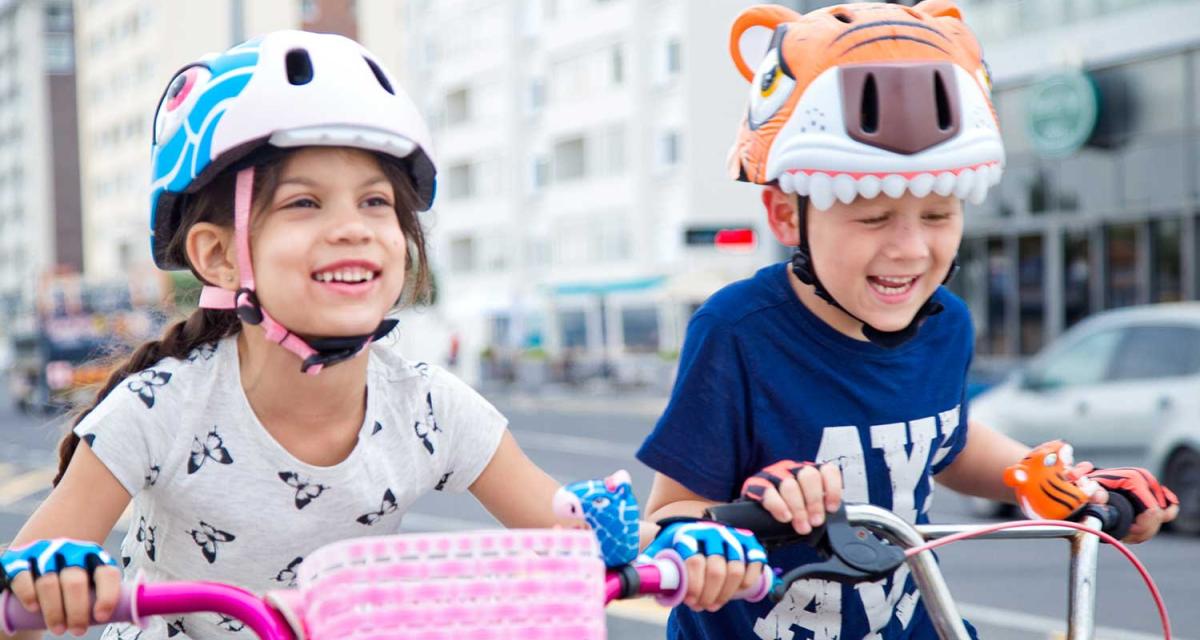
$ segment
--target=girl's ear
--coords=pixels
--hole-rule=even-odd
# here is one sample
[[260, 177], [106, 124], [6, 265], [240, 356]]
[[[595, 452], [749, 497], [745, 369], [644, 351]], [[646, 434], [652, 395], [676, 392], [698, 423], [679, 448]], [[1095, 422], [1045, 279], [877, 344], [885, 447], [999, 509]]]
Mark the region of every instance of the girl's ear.
[[236, 264], [236, 256], [233, 229], [205, 222], [197, 222], [190, 227], [187, 234], [186, 247], [188, 261], [205, 282], [232, 290], [237, 288], [239, 281]]
[[758, 66], [767, 52], [776, 28], [778, 24], [800, 20], [802, 15], [788, 8], [776, 5], [757, 5], [740, 12], [731, 29], [729, 48], [731, 56], [738, 70], [747, 81], [752, 81]]
[[767, 214], [768, 225], [776, 238], [782, 245], [794, 247], [800, 245], [800, 240], [798, 224], [797, 200], [794, 195], [785, 193], [776, 186], [766, 186], [762, 192], [762, 201]]

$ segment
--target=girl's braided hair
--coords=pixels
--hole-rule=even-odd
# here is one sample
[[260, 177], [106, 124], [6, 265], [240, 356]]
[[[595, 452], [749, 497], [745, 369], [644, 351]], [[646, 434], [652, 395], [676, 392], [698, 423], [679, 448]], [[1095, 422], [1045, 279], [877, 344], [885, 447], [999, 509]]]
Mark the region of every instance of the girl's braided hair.
[[[76, 426], [117, 386], [128, 376], [150, 367], [164, 358], [184, 359], [199, 346], [215, 343], [241, 331], [241, 322], [233, 310], [196, 309], [191, 315], [167, 328], [161, 338], [144, 343], [124, 359], [114, 358], [115, 366], [107, 381], [97, 392], [90, 406], [79, 408], [71, 425]], [[423, 229], [416, 213], [417, 197], [406, 172], [389, 160], [379, 156], [379, 165], [393, 186], [397, 216], [408, 245], [406, 270], [408, 281], [403, 289], [410, 302], [424, 302], [430, 294], [430, 282]], [[206, 222], [233, 228], [233, 199], [236, 171], [226, 171], [182, 203], [182, 219], [167, 249], [180, 263], [187, 263], [186, 244], [188, 230], [197, 222]], [[284, 163], [291, 153], [283, 153], [256, 167], [251, 210], [257, 215], [267, 208], [278, 184]], [[58, 445], [59, 465], [53, 484], [60, 482], [81, 440], [72, 430], [65, 434]], [[200, 278], [193, 267], [192, 273]]]

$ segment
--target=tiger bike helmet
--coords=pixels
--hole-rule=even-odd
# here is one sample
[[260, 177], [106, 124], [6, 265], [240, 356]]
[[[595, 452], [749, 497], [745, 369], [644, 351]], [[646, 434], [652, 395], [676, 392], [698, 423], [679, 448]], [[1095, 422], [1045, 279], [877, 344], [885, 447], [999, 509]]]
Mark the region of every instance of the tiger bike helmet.
[[203, 287], [199, 306], [211, 309], [235, 309], [242, 322], [263, 326], [268, 338], [301, 358], [303, 372], [316, 375], [324, 367], [350, 358], [395, 328], [396, 320], [386, 318], [372, 334], [304, 340], [278, 323], [257, 299], [248, 232], [255, 164], [285, 149], [313, 145], [351, 147], [375, 152], [403, 167], [415, 188], [419, 210], [427, 210], [434, 201], [436, 169], [431, 156], [429, 130], [412, 102], [366, 48], [343, 36], [282, 30], [246, 42], [219, 54], [209, 54], [179, 70], [168, 85], [156, 111], [153, 136], [150, 223], [152, 258], [164, 270], [187, 269], [186, 262], [168, 252], [168, 243], [178, 229], [186, 196], [200, 190], [226, 169], [237, 171], [235, 199], [235, 241], [241, 284], [236, 292], [213, 286]]
[[[727, 163], [733, 178], [761, 185], [775, 185], [785, 193], [799, 195], [800, 239], [791, 267], [802, 283], [813, 285], [818, 296], [861, 322], [833, 298], [816, 275], [806, 231], [807, 202], [819, 211], [827, 210], [838, 200], [849, 205], [855, 198], [900, 197], [907, 191], [921, 198], [932, 192], [981, 204], [989, 188], [1000, 180], [1006, 157], [991, 96], [990, 78], [979, 45], [951, 0], [927, 0], [911, 7], [892, 4], [858, 3], [827, 7], [802, 15], [784, 7], [767, 5], [754, 6], [740, 13], [731, 30], [730, 53], [740, 74], [751, 83], [749, 105]], [[943, 309], [931, 299], [926, 301], [907, 328], [887, 333], [864, 323], [864, 334], [872, 343], [891, 348], [913, 339], [924, 320]], [[955, 261], [944, 279], [947, 283], [958, 268]]]

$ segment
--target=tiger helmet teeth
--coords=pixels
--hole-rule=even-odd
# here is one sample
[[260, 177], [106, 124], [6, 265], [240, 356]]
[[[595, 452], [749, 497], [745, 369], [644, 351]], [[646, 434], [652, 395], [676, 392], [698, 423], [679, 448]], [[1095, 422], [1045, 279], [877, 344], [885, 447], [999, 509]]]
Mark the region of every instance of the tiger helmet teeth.
[[1007, 468], [1004, 473], [1004, 482], [1015, 490], [1020, 507], [1028, 518], [1061, 520], [1069, 518], [1089, 501], [1088, 493], [1067, 477], [1067, 470], [1074, 464], [1072, 447], [1059, 439], [1037, 446], [1018, 463]]
[[891, 4], [859, 3], [834, 6], [803, 14], [775, 5], [754, 6], [740, 13], [731, 30], [730, 52], [737, 69], [749, 83], [750, 100], [729, 158], [729, 170], [733, 178], [762, 185], [775, 184], [784, 191], [807, 197], [817, 209], [826, 210], [837, 200], [848, 204], [856, 198], [900, 197], [907, 191], [921, 198], [931, 193], [967, 199], [979, 205], [1001, 177], [1006, 157], [991, 96], [991, 80], [978, 43], [951, 0], [926, 0], [913, 7]]

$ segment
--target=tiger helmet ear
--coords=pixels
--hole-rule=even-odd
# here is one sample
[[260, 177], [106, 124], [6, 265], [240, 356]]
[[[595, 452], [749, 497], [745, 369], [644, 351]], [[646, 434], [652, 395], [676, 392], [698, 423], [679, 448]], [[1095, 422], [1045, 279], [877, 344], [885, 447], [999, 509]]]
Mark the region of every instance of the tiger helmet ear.
[[775, 30], [779, 24], [799, 20], [802, 16], [794, 10], [778, 5], [756, 5], [742, 11], [732, 25], [729, 44], [731, 57], [739, 72], [748, 82], [753, 80], [758, 66], [767, 53]]
[[951, 17], [961, 21], [963, 18], [961, 11], [957, 5], [953, 0], [924, 0], [914, 5], [914, 9], [932, 17]]

